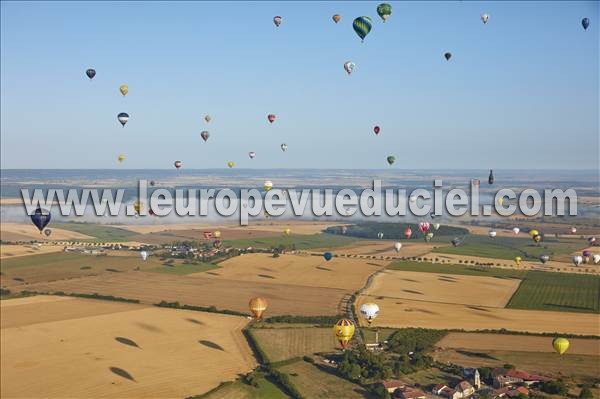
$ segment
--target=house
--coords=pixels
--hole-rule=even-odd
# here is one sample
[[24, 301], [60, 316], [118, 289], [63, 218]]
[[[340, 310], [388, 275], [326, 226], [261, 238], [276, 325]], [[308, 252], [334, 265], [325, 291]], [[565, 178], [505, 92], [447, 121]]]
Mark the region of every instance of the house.
[[521, 395], [524, 395], [529, 396], [529, 391], [527, 388], [523, 387], [518, 387], [515, 389], [511, 390], [506, 393], [506, 396], [510, 398], [517, 398]]
[[385, 381], [381, 381], [381, 383], [384, 387], [389, 393], [393, 393], [397, 390], [395, 389], [403, 388], [406, 384], [398, 380], [387, 380]]
[[425, 393], [421, 390], [417, 388], [406, 386], [395, 390], [393, 396], [394, 398], [403, 399], [426, 399]]
[[502, 375], [498, 375], [493, 378], [493, 387], [497, 389], [512, 385], [513, 385], [524, 382], [522, 378], [513, 377]]
[[432, 393], [436, 395], [444, 397], [450, 399], [458, 399], [462, 398], [461, 393], [460, 393], [453, 389], [443, 384], [438, 384], [432, 389]]
[[467, 398], [471, 396], [475, 393], [475, 389], [468, 381], [464, 380], [460, 382], [453, 389], [459, 394], [458, 398]]
[[523, 380], [527, 385], [529, 385], [540, 382], [548, 382], [553, 379], [543, 376], [529, 373], [521, 370], [512, 369], [507, 371], [505, 375], [508, 377], [518, 378]]
[[432, 394], [440, 396], [442, 396], [442, 391], [443, 393], [445, 389], [449, 389], [449, 387], [444, 384], [436, 384], [432, 389]]

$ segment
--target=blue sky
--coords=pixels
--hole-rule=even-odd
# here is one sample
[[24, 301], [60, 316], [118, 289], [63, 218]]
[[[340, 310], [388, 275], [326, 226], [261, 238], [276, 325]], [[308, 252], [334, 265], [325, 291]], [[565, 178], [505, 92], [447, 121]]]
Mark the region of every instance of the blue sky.
[[[174, 160], [183, 160], [185, 168], [221, 168], [231, 159], [241, 168], [384, 168], [387, 154], [398, 157], [394, 168], [544, 168], [595, 169], [599, 162], [599, 9], [598, 2], [392, 2], [393, 14], [384, 25], [376, 15], [377, 2], [94, 2], [1, 2], [1, 168], [171, 168]], [[353, 31], [352, 20], [361, 14], [372, 17], [374, 24], [363, 44]], [[128, 112], [132, 118], [124, 129], [116, 120], [118, 112]], [[342, 64], [350, 59], [357, 64], [353, 74], [347, 77]], [[97, 75], [91, 83], [84, 74], [88, 67], [96, 68]], [[129, 84], [129, 94], [123, 99], [118, 90], [120, 83]], [[587, 32], [580, 27], [583, 16], [592, 20]], [[487, 26], [479, 21], [482, 11], [491, 14]], [[271, 18], [281, 14], [283, 24], [276, 29]], [[200, 139], [202, 129], [212, 134], [207, 144]], [[275, 112], [278, 121], [269, 126], [266, 115]], [[122, 152], [128, 159], [118, 166], [116, 158]], [[330, 16], [341, 13], [342, 19], [336, 26]], [[378, 138], [371, 131], [376, 124], [382, 127]], [[278, 148], [283, 141], [290, 147], [285, 154]], [[448, 51], [454, 55], [449, 63], [442, 56]], [[214, 119], [207, 125], [202, 118], [207, 113]], [[253, 161], [247, 157], [249, 150], [258, 153]]]

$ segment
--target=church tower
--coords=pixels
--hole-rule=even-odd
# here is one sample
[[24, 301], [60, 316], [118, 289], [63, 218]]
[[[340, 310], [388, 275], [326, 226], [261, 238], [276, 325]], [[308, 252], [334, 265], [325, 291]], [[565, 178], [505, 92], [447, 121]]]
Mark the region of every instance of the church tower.
[[476, 368], [474, 375], [474, 382], [473, 386], [478, 390], [481, 388], [481, 384], [479, 371]]

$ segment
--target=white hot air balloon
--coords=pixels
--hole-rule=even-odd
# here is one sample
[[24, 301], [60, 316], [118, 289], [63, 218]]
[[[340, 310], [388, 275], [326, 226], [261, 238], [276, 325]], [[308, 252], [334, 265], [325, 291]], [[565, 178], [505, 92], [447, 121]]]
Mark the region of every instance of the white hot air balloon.
[[378, 305], [374, 303], [363, 303], [360, 308], [360, 312], [367, 321], [369, 325], [371, 324], [374, 319], [378, 316], [380, 310]]
[[350, 75], [353, 71], [355, 67], [355, 63], [351, 61], [346, 61], [348, 62], [344, 63], [344, 68], [348, 75]]
[[600, 262], [600, 254], [594, 254], [592, 257], [594, 265], [595, 264], [599, 264]]
[[515, 235], [518, 235], [520, 231], [520, 228], [516, 227], [515, 226], [512, 230]]
[[253, 151], [252, 151], [248, 153], [250, 159], [254, 159], [256, 155], [257, 154]]
[[583, 262], [583, 257], [578, 255], [577, 256], [573, 256], [572, 261], [575, 266], [580, 266]]
[[285, 152], [287, 150], [288, 146], [287, 144], [283, 143], [282, 145], [281, 143], [281, 147], [280, 145], [282, 151]]
[[394, 248], [396, 252], [400, 252], [400, 251], [402, 247], [402, 243], [398, 242], [397, 241], [394, 245]]
[[489, 19], [489, 14], [485, 13], [484, 13], [482, 14], [481, 15], [481, 19], [484, 24], [488, 24], [487, 23]]
[[497, 232], [494, 230], [490, 230], [488, 233], [489, 237], [491, 238], [495, 238], [497, 236]]
[[440, 225], [439, 223], [435, 223], [434, 225], [433, 223], [434, 230], [437, 230], [435, 231], [439, 230], [440, 226]]
[[148, 252], [146, 251], [142, 251], [141, 250], [140, 255], [143, 261], [146, 261], [148, 257]]

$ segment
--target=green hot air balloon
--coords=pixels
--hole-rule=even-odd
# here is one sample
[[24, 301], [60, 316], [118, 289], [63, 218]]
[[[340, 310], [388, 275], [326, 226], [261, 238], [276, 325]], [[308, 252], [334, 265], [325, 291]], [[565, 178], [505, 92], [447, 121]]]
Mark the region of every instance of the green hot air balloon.
[[383, 20], [384, 24], [389, 17], [391, 15], [392, 9], [391, 5], [386, 3], [382, 3], [377, 6], [377, 12], [380, 17]]
[[361, 39], [363, 41], [365, 40], [364, 39], [370, 31], [372, 26], [372, 22], [371, 18], [366, 16], [361, 16], [363, 17], [357, 17], [353, 22], [353, 28], [356, 33]]
[[391, 155], [387, 157], [387, 162], [390, 166], [393, 165], [396, 160], [396, 157], [392, 155]]

